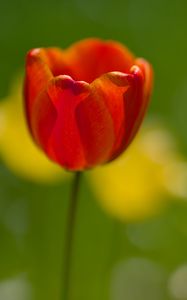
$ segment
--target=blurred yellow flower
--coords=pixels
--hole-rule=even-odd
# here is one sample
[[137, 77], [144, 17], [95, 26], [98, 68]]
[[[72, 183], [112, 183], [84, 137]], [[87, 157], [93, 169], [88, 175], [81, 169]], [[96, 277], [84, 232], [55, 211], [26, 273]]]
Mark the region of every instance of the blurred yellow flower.
[[117, 160], [103, 167], [90, 171], [89, 176], [98, 199], [104, 209], [114, 216], [123, 221], [136, 221], [155, 214], [159, 211], [169, 198], [174, 197], [187, 197], [187, 163], [182, 160], [175, 148], [175, 142], [169, 132], [160, 125], [156, 124], [154, 126], [149, 125], [141, 131], [127, 152], [126, 152]]
[[22, 81], [19, 77], [14, 83], [11, 89], [10, 95], [5, 99], [0, 100], [0, 157], [9, 168], [16, 174], [23, 177], [36, 182], [53, 182], [60, 179], [68, 174], [59, 167], [47, 159], [43, 153], [39, 150], [32, 140], [30, 136], [25, 122], [24, 115], [22, 100]]

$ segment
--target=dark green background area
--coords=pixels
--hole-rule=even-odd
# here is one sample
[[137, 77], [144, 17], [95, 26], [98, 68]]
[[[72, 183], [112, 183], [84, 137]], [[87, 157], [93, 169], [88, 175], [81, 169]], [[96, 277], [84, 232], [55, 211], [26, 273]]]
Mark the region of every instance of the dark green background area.
[[[100, 0], [91, 1], [81, 0], [58, 1], [40, 0], [25, 1], [17, 0], [1, 0], [0, 5], [0, 98], [6, 96], [9, 92], [10, 84], [16, 73], [23, 69], [26, 52], [31, 48], [47, 46], [53, 46], [66, 47], [77, 40], [89, 37], [98, 37], [117, 40], [125, 44], [138, 56], [144, 57], [152, 63], [155, 71], [155, 81], [154, 92], [148, 115], [160, 118], [171, 130], [178, 140], [180, 150], [185, 156], [187, 151], [187, 58], [187, 1], [183, 0], [174, 1], [170, 0], [132, 0], [126, 1], [118, 0], [114, 1]], [[110, 298], [111, 290], [110, 286], [112, 270], [116, 263], [131, 257], [139, 257], [152, 260], [162, 266], [165, 271], [166, 280], [169, 273], [182, 264], [187, 262], [187, 209], [186, 204], [171, 205], [159, 217], [137, 224], [121, 225], [102, 212], [85, 178], [82, 184], [80, 207], [79, 206], [74, 253], [74, 266], [72, 274], [72, 300], [137, 300], [148, 300], [143, 296], [126, 296], [116, 299]], [[36, 185], [17, 178], [1, 163], [0, 168], [0, 279], [4, 280], [24, 273], [32, 285], [32, 300], [55, 300], [60, 299], [62, 259], [66, 216], [70, 186], [70, 181], [53, 186]], [[127, 230], [135, 230], [142, 244], [147, 237], [146, 244], [151, 246], [144, 248], [134, 246], [128, 237]], [[157, 300], [174, 299], [169, 296], [166, 283], [161, 289], [163, 293]], [[12, 224], [8, 221], [11, 214]]]

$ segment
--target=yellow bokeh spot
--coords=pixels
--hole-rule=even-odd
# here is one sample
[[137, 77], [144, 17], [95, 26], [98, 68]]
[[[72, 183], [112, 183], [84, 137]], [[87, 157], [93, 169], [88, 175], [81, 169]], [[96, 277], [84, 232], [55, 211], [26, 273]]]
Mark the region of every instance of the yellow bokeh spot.
[[[116, 160], [106, 165], [89, 172], [89, 177], [94, 188], [97, 198], [104, 209], [109, 213], [122, 221], [136, 221], [156, 214], [166, 203], [167, 196], [187, 196], [187, 189], [184, 181], [184, 173], [187, 172], [187, 165], [183, 165], [183, 171], [179, 167], [181, 160], [176, 153], [175, 144], [170, 134], [159, 125], [147, 127], [141, 131], [127, 151]], [[168, 182], [172, 178], [171, 183]], [[175, 162], [175, 169], [173, 166]], [[177, 167], [178, 172], [175, 171]]]
[[2, 99], [0, 103], [0, 156], [9, 169], [13, 171], [17, 175], [21, 176], [33, 181], [47, 183], [56, 181], [68, 176], [66, 172], [48, 159], [43, 153], [34, 143], [31, 137], [26, 124], [25, 120], [22, 95], [22, 79], [17, 79], [12, 87], [10, 95], [6, 99]]

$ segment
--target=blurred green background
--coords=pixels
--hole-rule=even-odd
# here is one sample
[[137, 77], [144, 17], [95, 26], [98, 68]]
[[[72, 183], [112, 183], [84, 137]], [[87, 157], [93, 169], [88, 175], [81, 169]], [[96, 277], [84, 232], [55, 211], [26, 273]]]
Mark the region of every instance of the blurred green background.
[[[176, 138], [181, 154], [187, 155], [187, 71], [187, 1], [183, 0], [118, 0], [114, 1], [106, 0], [68, 0], [64, 1], [34, 0], [7, 0], [0, 3], [0, 71], [1, 75], [0, 86], [0, 98], [6, 97], [15, 74], [23, 70], [25, 54], [30, 48], [50, 46], [66, 47], [73, 42], [90, 36], [117, 40], [127, 45], [136, 55], [144, 57], [153, 64], [155, 75], [154, 92], [148, 115], [161, 118]], [[187, 202], [174, 202], [167, 206], [159, 215], [138, 222], [123, 224], [115, 220], [100, 208], [88, 180], [84, 177], [81, 187], [81, 197], [77, 221], [73, 260], [72, 281], [72, 300], [150, 300], [187, 299]], [[61, 292], [63, 245], [69, 192], [71, 187], [71, 180], [49, 185], [30, 182], [15, 175], [1, 162], [0, 167], [0, 300], [49, 300], [59, 300]]]

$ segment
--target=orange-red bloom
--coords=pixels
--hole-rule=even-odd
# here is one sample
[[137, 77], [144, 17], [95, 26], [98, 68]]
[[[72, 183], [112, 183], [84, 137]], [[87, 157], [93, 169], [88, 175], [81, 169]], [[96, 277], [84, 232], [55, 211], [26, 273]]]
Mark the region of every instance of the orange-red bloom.
[[150, 64], [143, 59], [135, 58], [129, 50], [117, 42], [111, 41], [103, 41], [96, 39], [88, 39], [76, 43], [66, 50], [55, 48], [42, 48], [29, 51], [26, 63], [25, 96], [27, 119], [31, 133], [34, 139], [50, 158], [67, 169], [74, 170], [80, 170], [110, 161], [120, 155], [127, 147], [134, 137], [141, 123], [148, 105], [152, 84], [152, 70]]

